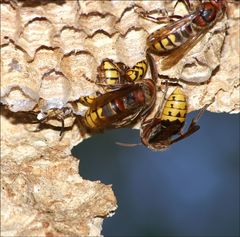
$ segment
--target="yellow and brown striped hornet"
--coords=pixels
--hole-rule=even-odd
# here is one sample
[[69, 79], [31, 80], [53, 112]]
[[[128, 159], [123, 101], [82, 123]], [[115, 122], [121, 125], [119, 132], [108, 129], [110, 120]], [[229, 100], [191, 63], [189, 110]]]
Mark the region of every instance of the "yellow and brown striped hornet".
[[81, 124], [85, 127], [87, 131], [94, 132], [102, 131], [107, 128], [116, 128], [126, 126], [134, 122], [137, 118], [141, 117], [142, 118], [152, 109], [156, 99], [156, 89], [155, 82], [150, 79], [144, 79], [135, 83], [122, 85], [121, 87], [115, 90], [110, 91], [98, 96], [92, 100], [89, 104], [89, 108], [85, 114], [85, 116], [80, 119]]
[[116, 63], [112, 60], [107, 58], [102, 61], [102, 62], [98, 68], [97, 84], [102, 85], [107, 85], [108, 88], [112, 86], [113, 86], [115, 89], [117, 85], [121, 86], [123, 84], [128, 83], [126, 82], [132, 83], [136, 81], [141, 80], [145, 77], [148, 67], [148, 65], [147, 60], [143, 60], [138, 62], [131, 68], [130, 68], [123, 63], [119, 62]]
[[148, 65], [147, 60], [143, 60], [139, 62], [138, 62], [131, 68], [127, 70], [126, 71], [126, 76], [125, 76], [127, 81], [133, 82], [141, 80], [145, 77], [148, 67]]
[[[222, 18], [227, 8], [227, 0], [211, 0], [209, 1], [201, 2], [195, 11], [185, 16], [180, 19], [170, 23], [156, 31], [152, 33], [148, 36], [147, 41], [148, 53], [159, 55], [167, 55], [162, 62], [162, 70], [167, 69], [171, 67], [177, 63], [184, 55], [187, 51], [191, 49], [206, 32], [221, 18]], [[165, 17], [160, 17], [159, 19], [155, 19], [147, 13], [142, 12], [141, 15], [144, 18], [160, 23]], [[190, 6], [190, 1], [188, 0], [183, 1], [189, 4], [186, 5]], [[171, 19], [171, 16], [168, 17]]]
[[[142, 80], [145, 76], [148, 68], [148, 65], [147, 60], [143, 60], [138, 62], [131, 68], [130, 68], [123, 63], [121, 62], [115, 62], [111, 59], [105, 58], [107, 59], [103, 59], [100, 65], [97, 69], [98, 74], [97, 75], [97, 79], [96, 84], [102, 86], [104, 92], [107, 92], [119, 89], [120, 88], [124, 85], [129, 83], [133, 83], [136, 81]], [[101, 94], [99, 93], [95, 94], [97, 95], [84, 96], [80, 97], [79, 102], [86, 106], [91, 106], [91, 105], [96, 98]], [[93, 80], [87, 79], [91, 82]]]
[[[185, 123], [187, 111], [187, 102], [186, 97], [181, 88], [177, 87], [168, 98], [165, 103], [163, 107], [159, 109], [154, 118], [142, 122], [140, 134], [142, 143], [149, 148], [156, 151], [167, 149], [170, 145], [179, 141], [189, 136], [199, 130], [200, 126], [195, 124], [206, 109], [208, 105], [201, 109], [197, 116], [193, 119], [186, 132], [184, 134], [182, 131]], [[177, 137], [173, 137], [177, 135]]]

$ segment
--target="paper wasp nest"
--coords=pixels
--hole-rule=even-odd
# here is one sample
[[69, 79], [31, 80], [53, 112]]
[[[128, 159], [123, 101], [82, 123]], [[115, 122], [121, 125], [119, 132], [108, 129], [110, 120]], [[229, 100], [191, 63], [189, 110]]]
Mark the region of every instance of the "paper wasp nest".
[[[85, 78], [96, 79], [96, 69], [102, 59], [107, 57], [131, 66], [145, 57], [147, 35], [160, 27], [158, 25], [140, 17], [136, 10], [168, 9], [169, 14], [185, 14], [185, 8], [180, 4], [174, 9], [175, 1], [82, 1], [60, 0], [54, 1], [6, 0], [1, 2], [1, 90], [2, 116], [1, 120], [2, 142], [2, 199], [1, 226], [2, 236], [55, 236], [59, 235], [100, 236], [102, 220], [116, 210], [116, 200], [110, 186], [95, 182], [84, 180], [78, 175], [78, 162], [70, 153], [71, 148], [82, 140], [81, 133], [75, 119], [78, 114], [83, 114], [86, 108], [78, 104], [66, 118], [65, 124], [67, 128], [63, 138], [59, 142], [59, 132], [53, 127], [61, 127], [61, 122], [55, 115], [44, 121], [52, 126], [39, 128], [40, 120], [50, 110], [61, 111], [81, 96], [92, 94], [98, 90], [97, 86]], [[218, 22], [178, 64], [166, 71], [159, 70], [160, 79], [178, 79], [189, 99], [190, 110], [195, 110], [215, 99], [209, 110], [215, 112], [239, 113], [239, 107], [239, 4], [230, 2], [228, 16]], [[157, 63], [160, 57], [154, 57]]]

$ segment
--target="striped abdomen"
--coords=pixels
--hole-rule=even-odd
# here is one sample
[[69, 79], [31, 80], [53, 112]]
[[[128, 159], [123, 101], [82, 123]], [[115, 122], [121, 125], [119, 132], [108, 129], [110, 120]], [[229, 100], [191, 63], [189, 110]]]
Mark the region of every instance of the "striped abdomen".
[[93, 96], [89, 95], [91, 96], [83, 96], [79, 98], [80, 103], [86, 106], [91, 106], [92, 102], [93, 103], [97, 96]]
[[183, 92], [180, 88], [176, 88], [167, 100], [164, 106], [160, 120], [161, 120], [161, 125], [162, 129], [161, 134], [161, 139], [168, 139], [172, 136], [176, 134], [181, 130], [184, 125], [186, 119], [187, 109], [187, 104], [186, 97]]
[[127, 70], [126, 73], [126, 80], [129, 81], [133, 82], [136, 81], [141, 80], [145, 77], [148, 67], [147, 60], [142, 60], [142, 61], [135, 63], [137, 64], [132, 67], [132, 68]]
[[164, 106], [161, 117], [161, 122], [166, 121], [172, 122], [178, 120], [182, 123], [186, 122], [185, 121], [186, 116], [187, 112], [187, 104], [186, 97], [183, 92], [178, 86], [168, 98]]
[[118, 64], [114, 63], [113, 60], [109, 59], [104, 59], [101, 64], [98, 68], [97, 70], [98, 72], [98, 82], [107, 85], [112, 86], [122, 83], [121, 80], [121, 70], [118, 66]]
[[147, 44], [150, 50], [151, 51], [157, 53], [165, 53], [169, 51], [173, 50], [181, 46], [189, 40], [189, 41], [195, 37], [203, 34], [205, 31], [205, 29], [211, 28], [218, 18], [222, 17], [225, 11], [226, 6], [226, 2], [222, 0], [222, 1], [214, 0], [200, 4], [196, 11], [184, 17], [179, 20], [169, 24], [163, 27], [149, 35], [147, 39]]
[[[159, 29], [159, 30], [153, 33], [148, 37], [147, 42], [148, 45], [151, 50], [160, 53], [164, 53], [175, 49], [179, 47], [185, 43], [188, 40], [196, 35], [196, 31], [193, 28], [191, 22], [188, 22], [177, 28], [173, 31], [162, 35], [163, 29]], [[168, 27], [169, 26], [166, 26], [166, 31]]]
[[[142, 109], [145, 104], [145, 96], [144, 92], [141, 87], [140, 87], [135, 90], [122, 97], [115, 99], [99, 107], [92, 109], [94, 108], [89, 108], [85, 115], [83, 119], [83, 122], [86, 127], [91, 130], [100, 130], [109, 127], [114, 127], [114, 124], [120, 124], [124, 118], [128, 117], [129, 115], [134, 114]], [[131, 123], [132, 122], [130, 118], [129, 123]]]

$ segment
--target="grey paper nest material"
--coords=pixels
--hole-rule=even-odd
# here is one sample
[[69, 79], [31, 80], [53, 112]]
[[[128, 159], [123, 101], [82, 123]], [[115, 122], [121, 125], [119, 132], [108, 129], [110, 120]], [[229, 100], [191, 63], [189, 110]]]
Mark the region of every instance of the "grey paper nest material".
[[[131, 66], [145, 57], [147, 35], [160, 27], [158, 25], [139, 17], [135, 10], [139, 9], [150, 10], [158, 8], [166, 8], [171, 14], [175, 2], [162, 1], [25, 1], [5, 0], [1, 2], [1, 102], [6, 106], [2, 111], [2, 214], [2, 236], [48, 236], [63, 235], [100, 236], [102, 220], [116, 209], [116, 201], [110, 187], [100, 183], [83, 180], [78, 174], [76, 159], [70, 156], [70, 149], [83, 139], [76, 124], [72, 127], [76, 114], [83, 114], [86, 108], [80, 105], [66, 118], [65, 125], [70, 128], [66, 132], [63, 139], [59, 142], [59, 132], [50, 127], [39, 129], [32, 116], [32, 112], [41, 112], [41, 116], [50, 109], [61, 110], [69, 107], [69, 103], [78, 100], [80, 96], [93, 94], [98, 88], [95, 84], [87, 81], [86, 77], [96, 80], [96, 69], [102, 59], [108, 57], [114, 60], [123, 62]], [[214, 102], [208, 109], [214, 112], [239, 113], [239, 107], [239, 3], [229, 3], [229, 15], [216, 24], [186, 56], [179, 63], [169, 70], [161, 71], [159, 57], [155, 57], [159, 69], [160, 79], [179, 79], [189, 99], [190, 110], [196, 110], [215, 98]], [[46, 121], [51, 125], [61, 127], [61, 121], [54, 117]], [[180, 3], [174, 13], [184, 14], [185, 9]], [[158, 96], [161, 100], [162, 96], [160, 92]], [[22, 110], [25, 113], [15, 113]]]

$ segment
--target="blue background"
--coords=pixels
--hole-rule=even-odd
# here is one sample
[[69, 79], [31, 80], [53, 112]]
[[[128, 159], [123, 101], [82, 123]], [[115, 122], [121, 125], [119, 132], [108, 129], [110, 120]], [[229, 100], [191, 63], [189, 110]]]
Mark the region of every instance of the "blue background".
[[117, 129], [93, 136], [74, 148], [73, 154], [81, 158], [80, 173], [85, 179], [100, 180], [106, 184], [113, 184], [113, 189], [118, 201], [118, 208], [114, 216], [105, 220], [102, 233], [106, 236], [240, 236], [239, 225], [239, 127], [239, 115], [217, 114], [206, 112], [199, 122], [201, 129], [189, 138], [175, 144], [165, 152], [153, 152], [143, 146], [139, 146], [132, 148], [117, 146], [115, 142], [139, 143], [139, 131], [130, 129]]

